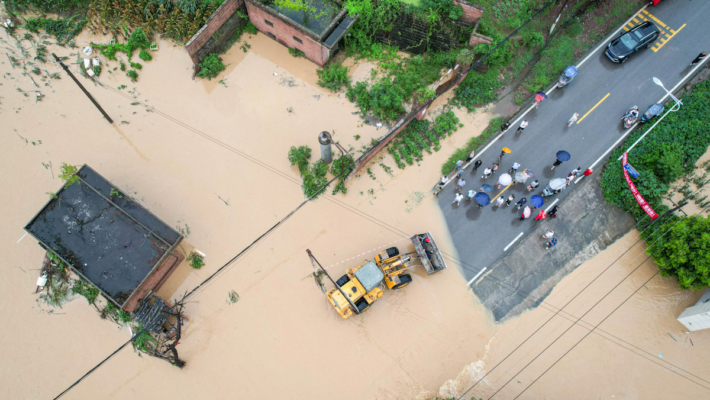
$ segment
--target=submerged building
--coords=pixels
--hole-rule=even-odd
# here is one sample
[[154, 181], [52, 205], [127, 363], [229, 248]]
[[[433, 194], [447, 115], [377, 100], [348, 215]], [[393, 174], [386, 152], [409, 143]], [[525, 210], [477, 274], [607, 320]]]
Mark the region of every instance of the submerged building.
[[338, 44], [358, 17], [350, 17], [347, 11], [339, 1], [331, 0], [305, 0], [296, 6], [286, 2], [276, 2], [272, 0], [245, 0], [249, 18], [252, 24], [256, 26], [258, 30], [287, 47], [304, 52], [304, 57], [322, 67], [338, 49]]
[[104, 296], [124, 310], [132, 312], [138, 307], [140, 301], [158, 290], [185, 257], [175, 250], [184, 237], [88, 166], [84, 165], [76, 174], [77, 180], [62, 187], [25, 227], [26, 231], [40, 242], [41, 246], [61, 259], [76, 274], [99, 289]]

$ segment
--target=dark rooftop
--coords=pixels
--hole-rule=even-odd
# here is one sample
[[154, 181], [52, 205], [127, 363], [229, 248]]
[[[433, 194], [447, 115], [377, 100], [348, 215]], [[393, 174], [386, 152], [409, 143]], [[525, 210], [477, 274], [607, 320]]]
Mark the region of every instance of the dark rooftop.
[[308, 29], [313, 33], [320, 37], [331, 27], [331, 24], [341, 17], [340, 12], [344, 11], [342, 5], [333, 0], [305, 0], [301, 3], [293, 3], [295, 6], [289, 7], [287, 1], [282, 2], [271, 0], [256, 0], [261, 4], [286, 17], [297, 24]]
[[81, 180], [61, 189], [27, 225], [25, 229], [46, 247], [70, 265], [72, 269], [97, 287], [119, 305], [124, 304], [131, 294], [160, 262], [166, 253], [170, 251], [182, 238], [180, 234], [168, 226], [85, 164], [77, 173]]

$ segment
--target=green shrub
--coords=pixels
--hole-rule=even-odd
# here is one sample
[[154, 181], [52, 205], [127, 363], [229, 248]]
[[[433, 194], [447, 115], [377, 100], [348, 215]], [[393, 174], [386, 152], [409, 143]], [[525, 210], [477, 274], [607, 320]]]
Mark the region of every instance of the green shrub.
[[542, 90], [551, 82], [557, 79], [559, 74], [574, 60], [574, 51], [577, 44], [576, 39], [566, 36], [559, 36], [552, 41], [545, 50], [542, 51], [540, 60], [534, 66], [525, 81], [525, 87], [531, 92], [536, 92]]
[[99, 289], [89, 283], [86, 283], [81, 280], [76, 280], [71, 289], [73, 293], [78, 294], [86, 298], [86, 299], [89, 304], [93, 304], [99, 294]]
[[681, 218], [672, 215], [662, 226], [644, 231], [641, 235], [649, 245], [655, 243], [646, 252], [653, 256], [662, 276], [672, 276], [676, 278], [681, 289], [700, 290], [710, 286], [710, 221], [707, 217], [695, 216]]
[[190, 266], [195, 269], [199, 269], [205, 265], [204, 261], [203, 256], [202, 256], [196, 252], [192, 251], [187, 258], [188, 261]]
[[348, 99], [356, 103], [360, 108], [363, 115], [371, 113], [378, 118], [387, 121], [393, 121], [400, 115], [406, 113], [402, 105], [405, 99], [402, 88], [396, 85], [387, 78], [383, 78], [374, 83], [371, 88], [366, 82], [359, 82], [353, 87], [348, 88], [347, 95]]
[[[511, 41], [507, 41], [487, 58], [486, 61], [490, 66], [506, 66], [511, 62], [514, 51]], [[491, 37], [495, 40], [490, 44], [480, 44], [475, 47], [476, 52], [480, 54], [486, 54], [494, 48], [506, 38], [503, 35], [495, 34]]]
[[298, 58], [305, 58], [305, 53], [302, 51], [298, 49], [293, 48], [289, 48], [288, 51], [293, 57]]
[[331, 173], [333, 176], [337, 176], [342, 173], [339, 179], [332, 192], [333, 195], [337, 194], [338, 192], [347, 193], [347, 189], [345, 186], [345, 179], [348, 175], [352, 169], [353, 158], [346, 154], [342, 154], [339, 158], [335, 158], [331, 166]]
[[210, 53], [199, 66], [200, 66], [200, 72], [196, 74], [198, 77], [207, 78], [210, 80], [218, 76], [220, 72], [224, 71], [226, 67], [223, 63], [221, 58], [215, 53]]
[[470, 71], [459, 87], [455, 89], [455, 98], [454, 102], [467, 108], [469, 112], [474, 112], [476, 106], [489, 103], [499, 99], [495, 91], [499, 89], [504, 85], [498, 80], [499, 70], [491, 66], [485, 74], [480, 74], [475, 71]]
[[152, 55], [146, 50], [141, 50], [139, 53], [139, 58], [143, 60], [144, 61], [151, 61], [152, 59]]
[[573, 37], [577, 36], [583, 32], [585, 30], [580, 22], [579, 18], [575, 18], [570, 24], [568, 28], [567, 29], [567, 34]]
[[530, 30], [526, 30], [523, 34], [522, 39], [522, 44], [531, 47], [536, 47], [540, 46], [544, 44], [544, 36], [542, 33]]
[[297, 166], [300, 173], [302, 175], [308, 171], [308, 167], [309, 161], [311, 157], [311, 151], [310, 147], [306, 146], [301, 146], [297, 148], [293, 145], [288, 152], [288, 159], [292, 166]]
[[142, 65], [139, 63], [129, 62], [130, 66], [135, 69], [140, 70], [142, 69]]
[[325, 67], [317, 71], [318, 77], [319, 77], [318, 84], [320, 86], [335, 91], [339, 91], [343, 86], [348, 87], [351, 81], [348, 75], [348, 68], [342, 65], [341, 63], [331, 62]]
[[130, 81], [134, 82], [137, 80], [138, 76], [137, 72], [134, 70], [130, 70], [125, 74], [132, 80]]

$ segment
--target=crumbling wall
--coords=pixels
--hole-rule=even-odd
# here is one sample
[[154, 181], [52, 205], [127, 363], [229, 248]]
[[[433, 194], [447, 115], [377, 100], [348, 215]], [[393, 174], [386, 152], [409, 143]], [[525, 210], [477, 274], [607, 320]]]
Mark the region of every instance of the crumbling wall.
[[459, 19], [465, 22], [469, 26], [477, 23], [482, 17], [484, 9], [465, 0], [453, 0], [453, 4], [456, 5], [461, 6], [463, 10], [463, 16]]
[[215, 10], [205, 24], [190, 40], [185, 47], [195, 66], [201, 62], [211, 53], [221, 53], [225, 51], [231, 43], [235, 34], [247, 23], [248, 19], [240, 16], [240, 14], [246, 15], [246, 8], [243, 0], [226, 0], [220, 7]]

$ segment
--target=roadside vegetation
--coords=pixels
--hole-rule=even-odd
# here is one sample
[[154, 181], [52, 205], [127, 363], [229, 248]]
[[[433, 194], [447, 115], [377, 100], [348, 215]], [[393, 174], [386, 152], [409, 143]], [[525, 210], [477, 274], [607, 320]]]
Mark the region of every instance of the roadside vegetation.
[[[710, 81], [705, 81], [694, 86], [690, 94], [683, 97], [683, 106], [677, 111], [670, 114], [628, 154], [628, 161], [641, 175], [633, 180], [640, 193], [660, 216], [670, 208], [661, 202], [667, 197], [672, 183], [684, 178], [678, 190], [685, 195], [686, 200], [695, 200], [698, 205], [705, 208], [710, 204], [705, 198], [696, 198], [683, 183], [692, 180], [699, 189], [706, 184], [710, 167], [706, 162], [704, 174], [697, 176], [695, 166], [699, 158], [707, 151], [710, 144], [710, 127], [707, 123], [707, 116], [710, 111]], [[663, 217], [662, 228], [656, 227], [642, 236], [650, 247], [648, 251], [654, 258], [664, 276], [676, 276], [681, 288], [699, 289], [710, 286], [710, 237], [707, 219], [701, 216], [679, 217], [674, 215]], [[629, 212], [642, 222], [650, 222], [632, 195], [623, 176], [623, 167], [618, 159], [627, 146], [623, 146], [612, 153], [608, 165], [604, 170], [601, 183], [606, 201]], [[628, 136], [626, 143], [634, 143], [646, 130], [644, 126]]]

